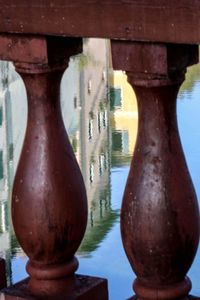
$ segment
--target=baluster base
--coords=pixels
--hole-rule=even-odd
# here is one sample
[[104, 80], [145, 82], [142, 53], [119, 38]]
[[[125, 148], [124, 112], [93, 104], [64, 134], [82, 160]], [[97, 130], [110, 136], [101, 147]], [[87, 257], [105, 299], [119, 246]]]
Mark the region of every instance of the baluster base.
[[[174, 298], [174, 300], [200, 300], [200, 297], [193, 296], [191, 295], [186, 296], [188, 297], [178, 298]], [[146, 298], [140, 298], [135, 295], [135, 296], [132, 297], [126, 300], [146, 300]], [[153, 300], [161, 300], [160, 298], [156, 298]]]
[[133, 289], [138, 294], [129, 299], [130, 300], [191, 300], [200, 299], [200, 298], [194, 296], [188, 295], [188, 294], [191, 289], [191, 282], [189, 278], [185, 276], [185, 279], [181, 282], [176, 284], [164, 286], [165, 287], [158, 289], [160, 288], [154, 289], [156, 288], [146, 286], [138, 279], [135, 280], [133, 284]]
[[[100, 278], [76, 274], [70, 278], [64, 279], [60, 282], [62, 286], [65, 284], [65, 288], [58, 291], [52, 295], [45, 295], [45, 294], [38, 296], [32, 295], [28, 287], [29, 282], [29, 278], [21, 281], [7, 288], [2, 289], [0, 295], [0, 299], [7, 300], [19, 300], [26, 299], [28, 300], [41, 299], [58, 300], [76, 300], [74, 299], [83, 300], [108, 300], [108, 291], [107, 280]], [[44, 288], [43, 281], [40, 285]]]
[[160, 288], [159, 287], [155, 288], [154, 286], [148, 286], [138, 279], [135, 280], [133, 284], [133, 288], [136, 293], [137, 294], [139, 299], [150, 300], [158, 299], [163, 300], [173, 300], [175, 299], [186, 300], [189, 293], [191, 289], [191, 282], [190, 280], [187, 276], [184, 280], [178, 283], [170, 285], [167, 285]]
[[[176, 300], [200, 300], [200, 298], [198, 297], [188, 295], [190, 296], [186, 297], [185, 297], [181, 299], [179, 298]], [[136, 297], [138, 296], [134, 296], [126, 300], [145, 300], [147, 299], [141, 298]], [[156, 300], [160, 300], [158, 297]]]
[[[176, 300], [200, 300], [200, 298], [198, 297], [189, 295], [188, 297], [185, 297], [181, 299], [179, 298]], [[143, 300], [145, 299], [139, 298], [136, 296], [134, 296], [126, 300]], [[158, 298], [156, 299], [154, 300], [161, 300]]]

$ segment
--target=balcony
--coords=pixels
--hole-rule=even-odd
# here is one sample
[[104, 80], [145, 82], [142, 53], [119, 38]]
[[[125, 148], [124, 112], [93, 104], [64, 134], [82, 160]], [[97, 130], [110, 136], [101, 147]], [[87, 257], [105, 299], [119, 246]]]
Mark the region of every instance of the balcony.
[[[199, 240], [199, 211], [195, 191], [188, 171], [179, 137], [176, 114], [176, 100], [180, 85], [184, 82], [187, 67], [198, 62], [200, 2], [180, 0], [177, 5], [170, 1], [100, 1], [73, 1], [37, 1], [27, 4], [25, 0], [0, 2], [0, 60], [13, 61], [16, 71], [23, 80], [28, 101], [28, 116], [25, 138], [13, 186], [11, 211], [14, 230], [22, 248], [29, 258], [26, 266], [29, 278], [13, 286], [5, 287], [4, 261], [2, 259], [2, 299], [101, 299], [108, 299], [108, 287], [106, 278], [77, 275], [78, 261], [75, 254], [84, 236], [87, 223], [87, 200], [85, 185], [94, 183], [95, 174], [95, 160], [91, 159], [85, 184], [64, 125], [60, 107], [60, 87], [64, 72], [69, 67], [70, 57], [82, 53], [83, 45], [83, 38], [99, 38], [110, 39], [113, 69], [125, 72], [129, 82], [136, 94], [139, 120], [137, 140], [124, 194], [121, 211], [121, 235], [125, 251], [131, 266], [137, 277], [133, 283], [134, 299], [142, 300], [165, 299], [195, 299], [190, 295], [191, 282], [187, 275], [196, 253]], [[101, 132], [101, 127], [106, 121], [106, 114], [100, 109], [95, 120], [92, 109], [89, 114], [88, 126], [88, 133], [83, 121], [81, 135], [89, 134], [89, 138], [87, 147], [88, 151], [81, 160], [86, 162], [99, 146], [99, 141], [94, 134], [94, 128]], [[100, 174], [106, 164], [106, 153], [99, 153]], [[91, 95], [93, 88], [91, 78], [87, 77], [87, 92]], [[78, 88], [73, 104], [80, 109], [82, 103], [78, 102]], [[95, 147], [90, 146], [95, 139]], [[67, 87], [62, 92], [67, 94]]]

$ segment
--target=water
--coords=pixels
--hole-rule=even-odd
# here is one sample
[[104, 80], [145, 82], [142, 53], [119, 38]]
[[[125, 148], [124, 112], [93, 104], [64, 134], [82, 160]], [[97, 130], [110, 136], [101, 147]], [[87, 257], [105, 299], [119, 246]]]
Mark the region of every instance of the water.
[[[125, 255], [121, 241], [119, 217], [122, 197], [128, 173], [137, 131], [137, 108], [134, 94], [127, 82], [123, 72], [117, 72], [113, 75], [109, 70], [110, 57], [107, 50], [108, 42], [101, 40], [85, 40], [84, 54], [71, 60], [69, 70], [65, 73], [62, 84], [62, 102], [63, 117], [68, 133], [82, 171], [87, 190], [89, 207], [88, 226], [84, 239], [77, 254], [80, 264], [78, 273], [103, 277], [108, 279], [110, 300], [121, 300], [132, 296], [132, 283], [135, 277]], [[2, 79], [0, 86], [0, 134], [1, 138], [0, 143], [0, 246], [1, 256], [5, 257], [7, 261], [8, 281], [14, 283], [27, 276], [25, 269], [27, 259], [17, 242], [10, 224], [9, 212], [11, 187], [22, 143], [25, 128], [27, 111], [25, 90], [23, 84], [10, 64], [3, 63], [0, 70]], [[199, 183], [200, 165], [200, 130], [198, 124], [200, 105], [199, 101], [200, 85], [200, 66], [190, 68], [187, 80], [180, 92], [177, 106], [179, 129], [187, 161], [196, 190], [198, 198], [200, 200], [200, 187]], [[200, 297], [200, 287], [198, 281], [200, 258], [199, 250], [189, 274], [193, 284], [193, 293]]]

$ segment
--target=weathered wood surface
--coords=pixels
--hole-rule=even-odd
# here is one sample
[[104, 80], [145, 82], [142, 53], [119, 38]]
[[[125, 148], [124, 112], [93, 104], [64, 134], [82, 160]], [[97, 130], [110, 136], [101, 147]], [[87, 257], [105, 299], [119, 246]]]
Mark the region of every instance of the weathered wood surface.
[[28, 288], [29, 278], [23, 280], [11, 286], [0, 291], [0, 300], [34, 300], [38, 299], [43, 300], [83, 300], [108, 300], [108, 289], [106, 280], [101, 278], [82, 275], [76, 275], [73, 280], [71, 287], [70, 294], [68, 290], [68, 292], [57, 294], [58, 295], [44, 296], [44, 295], [39, 298], [33, 295]]
[[[73, 48], [78, 42], [82, 46], [82, 38], [71, 38], [52, 36], [38, 36], [14, 34], [0, 34], [0, 60], [6, 60], [16, 62], [21, 62], [39, 64], [51, 64], [55, 62], [54, 60], [59, 58], [60, 59], [74, 55]], [[82, 53], [82, 48], [81, 46], [77, 51], [77, 53]]]
[[130, 40], [139, 40], [178, 43], [183, 43], [200, 44], [200, 0], [181, 0], [177, 1], [169, 0], [142, 0], [138, 1], [134, 0], [75, 0], [71, 1], [67, 0], [51, 0], [53, 1], [41, 0], [30, 1], [24, 0], [0, 0], [0, 33], [7, 32], [42, 34], [91, 37], [127, 39]]
[[[194, 45], [162, 45], [143, 43], [134, 43], [123, 41], [112, 41], [111, 44], [114, 69], [121, 69], [127, 73], [128, 80], [135, 92], [137, 98], [139, 119], [137, 139], [123, 198], [121, 213], [121, 230], [122, 240], [126, 254], [137, 278], [134, 282], [133, 287], [138, 299], [149, 300], [189, 300], [188, 295], [191, 288], [191, 282], [186, 276], [195, 256], [199, 240], [199, 212], [195, 193], [186, 165], [179, 137], [176, 114], [176, 99], [179, 88], [184, 79], [187, 66], [197, 62], [198, 47]], [[177, 176], [177, 169], [180, 175]]]

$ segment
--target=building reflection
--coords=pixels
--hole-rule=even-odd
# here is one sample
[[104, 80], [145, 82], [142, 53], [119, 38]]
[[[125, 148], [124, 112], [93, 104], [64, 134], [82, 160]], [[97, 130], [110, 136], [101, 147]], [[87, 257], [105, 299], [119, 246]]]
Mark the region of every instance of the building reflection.
[[9, 250], [11, 245], [10, 240], [10, 223], [8, 211], [9, 211], [10, 188], [12, 184], [13, 166], [13, 147], [12, 124], [12, 117], [11, 119], [12, 109], [11, 100], [9, 91], [7, 87], [8, 85], [8, 78], [9, 70], [8, 63], [0, 63], [0, 72], [1, 76], [0, 87], [0, 256], [6, 259], [7, 264], [8, 276], [8, 284], [10, 281], [10, 270], [11, 272], [10, 263], [10, 259]]
[[133, 153], [136, 140], [137, 133], [138, 119], [137, 106], [136, 97], [134, 92], [132, 88], [127, 81], [127, 78], [124, 72], [120, 71], [116, 71], [110, 75], [109, 79], [110, 93], [110, 117], [112, 149], [112, 155], [111, 159], [112, 163], [112, 167], [124, 165], [129, 165], [132, 158]]
[[[84, 255], [96, 249], [118, 217], [118, 212], [112, 210], [111, 204], [110, 181], [110, 158], [109, 107], [109, 98], [107, 97], [108, 83], [108, 79], [109, 45], [107, 41], [101, 40], [87, 40], [84, 46], [84, 55], [75, 61], [79, 67], [79, 71], [76, 77], [76, 92], [74, 96], [74, 111], [79, 114], [79, 128], [72, 119], [71, 122], [71, 127], [67, 127], [76, 156], [82, 171], [87, 192], [89, 207], [88, 225], [84, 239], [78, 251], [79, 255]], [[78, 119], [76, 114], [74, 120]]]

